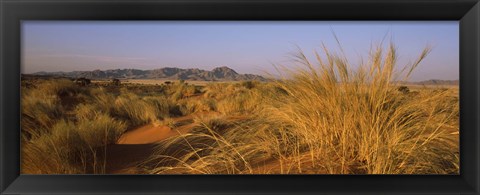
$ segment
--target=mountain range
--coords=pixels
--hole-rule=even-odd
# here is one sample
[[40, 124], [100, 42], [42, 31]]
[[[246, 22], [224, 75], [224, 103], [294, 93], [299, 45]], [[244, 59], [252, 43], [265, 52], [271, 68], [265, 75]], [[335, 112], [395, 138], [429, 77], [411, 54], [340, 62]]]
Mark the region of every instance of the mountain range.
[[417, 82], [415, 82], [415, 84], [424, 85], [459, 85], [459, 80], [444, 80], [430, 79], [432, 80], [428, 80]]
[[[253, 80], [266, 81], [269, 80], [259, 75], [249, 74], [239, 74], [234, 70], [226, 66], [222, 66], [209, 71], [196, 68], [186, 69], [168, 67], [150, 70], [128, 69], [97, 70], [89, 71], [56, 72], [41, 72], [33, 73], [33, 75], [40, 76], [53, 76], [75, 78], [102, 79], [110, 79], [114, 78], [121, 79], [158, 79], [181, 80], [213, 81], [236, 81]], [[444, 80], [433, 79], [417, 82], [399, 82], [404, 84], [425, 85], [458, 85], [460, 80]]]
[[397, 83], [405, 85], [459, 85], [459, 80], [445, 80], [435, 79], [432, 79], [428, 80], [413, 82], [403, 82], [405, 81], [397, 82]]
[[110, 79], [114, 78], [121, 79], [160, 79], [183, 80], [215, 81], [234, 81], [253, 80], [266, 81], [267, 79], [261, 76], [252, 74], [239, 74], [234, 70], [226, 66], [222, 66], [209, 71], [196, 68], [186, 69], [168, 67], [150, 70], [128, 69], [97, 70], [89, 71], [56, 72], [37, 72], [32, 75], [45, 76], [57, 76], [75, 78], [80, 78], [82, 77], [90, 79]]

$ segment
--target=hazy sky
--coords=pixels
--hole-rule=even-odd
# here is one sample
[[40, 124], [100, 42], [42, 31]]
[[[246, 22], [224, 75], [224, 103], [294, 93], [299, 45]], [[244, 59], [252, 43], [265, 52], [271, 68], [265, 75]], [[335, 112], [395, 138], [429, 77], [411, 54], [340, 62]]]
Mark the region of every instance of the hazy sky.
[[358, 64], [360, 56], [367, 58], [370, 47], [381, 42], [387, 34], [386, 42], [393, 41], [398, 49], [400, 67], [416, 58], [428, 43], [434, 49], [412, 76], [412, 80], [443, 79], [459, 79], [459, 27], [457, 21], [421, 21], [403, 22], [399, 21], [359, 22], [309, 21], [153, 21], [137, 21], [123, 22], [101, 21], [24, 21], [22, 25], [22, 73], [29, 73], [44, 71], [63, 71], [128, 68], [151, 69], [166, 67], [197, 68], [209, 70], [219, 66], [227, 66], [241, 73], [250, 73], [259, 74], [263, 71], [274, 72], [273, 64], [292, 64], [290, 53], [297, 51], [297, 45], [311, 57], [315, 49], [320, 51], [322, 42], [328, 47], [339, 50], [332, 32], [336, 34], [342, 46], [353, 65]]

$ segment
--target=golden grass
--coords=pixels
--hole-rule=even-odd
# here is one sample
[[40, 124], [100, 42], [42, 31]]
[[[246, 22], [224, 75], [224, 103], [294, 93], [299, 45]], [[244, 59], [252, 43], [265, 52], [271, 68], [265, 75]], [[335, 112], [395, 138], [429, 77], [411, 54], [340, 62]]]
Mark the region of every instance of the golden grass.
[[[215, 82], [206, 84], [201, 87], [186, 83], [177, 82], [169, 85], [135, 85], [78, 87], [68, 80], [40, 82], [33, 88], [22, 90], [22, 173], [104, 173], [106, 169], [105, 157], [106, 145], [115, 143], [121, 134], [128, 129], [146, 124], [167, 125], [175, 131], [174, 117], [206, 112], [219, 114], [195, 118], [189, 132], [159, 142], [154, 155], [141, 164], [144, 171], [151, 174], [174, 173], [205, 174], [260, 174], [270, 172], [286, 174], [294, 173], [347, 174], [459, 174], [459, 138], [451, 133], [459, 131], [459, 109], [458, 88], [409, 87], [411, 92], [399, 91], [397, 81], [406, 80], [430, 51], [426, 48], [413, 63], [400, 70], [396, 63], [397, 54], [393, 45], [385, 49], [380, 47], [371, 51], [368, 61], [353, 67], [342, 53], [338, 54], [326, 48], [312, 62], [301, 50], [295, 57], [298, 66], [292, 69], [278, 68], [285, 78], [271, 82]], [[268, 171], [260, 166], [269, 163], [276, 170]]]
[[[402, 77], [407, 78], [429, 52], [426, 48], [417, 60], [403, 71], [396, 72], [396, 51], [392, 45], [385, 51], [381, 48], [372, 51], [369, 62], [356, 69], [351, 68], [346, 58], [324, 49], [326, 59], [322, 59], [318, 53], [315, 65], [301, 52], [296, 56], [297, 62], [301, 64], [297, 69], [284, 69], [285, 79], [276, 82], [274, 92], [245, 91], [245, 85], [239, 88], [224, 84], [207, 85], [205, 96], [219, 99], [217, 105], [218, 111], [228, 116], [242, 114], [250, 119], [229, 127], [223, 127], [221, 133], [209, 124], [219, 121], [199, 122], [205, 131], [184, 135], [159, 146], [158, 156], [163, 156], [166, 150], [173, 149], [183, 150], [190, 148], [186, 154], [176, 157], [177, 163], [172, 166], [157, 166], [149, 172], [154, 173], [189, 173], [252, 173], [252, 165], [260, 159], [276, 159], [280, 165], [280, 173], [303, 173], [302, 169], [314, 167], [319, 173], [344, 174], [458, 174], [459, 166], [458, 140], [449, 133], [449, 126], [458, 125], [458, 99], [447, 98], [449, 91], [430, 91], [414, 96], [406, 95], [396, 91], [395, 81]], [[306, 154], [309, 164], [304, 163]], [[222, 93], [218, 93], [218, 89], [223, 89]], [[202, 143], [200, 146], [190, 143]], [[281, 166], [288, 164], [289, 168]], [[182, 143], [180, 148], [177, 143]]]
[[[301, 52], [297, 57], [298, 61], [307, 68], [287, 71], [293, 79], [277, 82], [288, 92], [289, 96], [273, 99], [284, 103], [279, 107], [270, 107], [268, 116], [293, 126], [296, 134], [300, 139], [298, 144], [307, 147], [312, 159], [323, 157], [321, 161], [311, 161], [320, 164], [334, 165], [325, 167], [328, 173], [336, 173], [345, 174], [352, 173], [352, 167], [363, 173], [376, 174], [413, 174], [436, 173], [456, 173], [458, 165], [458, 145], [446, 131], [445, 125], [449, 121], [458, 121], [458, 103], [453, 102], [442, 104], [446, 97], [445, 93], [433, 93], [417, 98], [406, 98], [395, 90], [396, 85], [392, 83], [402, 76], [408, 76], [423, 59], [429, 50], [424, 50], [418, 59], [404, 72], [396, 72], [396, 53], [394, 47], [390, 46], [386, 53], [380, 48], [372, 52], [369, 63], [353, 70], [347, 60], [325, 49], [326, 61], [317, 55], [317, 65], [312, 64]], [[434, 150], [438, 152], [425, 152]]]

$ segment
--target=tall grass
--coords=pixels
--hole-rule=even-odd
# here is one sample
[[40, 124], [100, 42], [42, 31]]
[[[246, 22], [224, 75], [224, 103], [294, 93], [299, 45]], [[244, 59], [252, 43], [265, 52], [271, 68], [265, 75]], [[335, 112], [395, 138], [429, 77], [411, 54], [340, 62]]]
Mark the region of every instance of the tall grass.
[[205, 99], [215, 100], [216, 104], [214, 107], [217, 111], [227, 115], [243, 115], [248, 114], [253, 112], [257, 109], [263, 104], [266, 97], [268, 91], [272, 91], [269, 87], [265, 87], [267, 84], [261, 84], [255, 81], [247, 81], [240, 83], [235, 84], [229, 83], [214, 83], [207, 85], [204, 95]]
[[406, 80], [430, 51], [427, 47], [413, 63], [403, 67], [397, 67], [397, 52], [393, 45], [386, 48], [379, 47], [372, 49], [367, 61], [357, 66], [351, 65], [343, 53], [338, 53], [324, 47], [322, 53], [315, 53], [315, 59], [310, 59], [301, 51], [294, 57], [297, 67], [279, 69], [284, 78], [268, 83], [248, 81], [241, 83], [210, 83], [202, 90], [192, 85], [180, 83], [158, 87], [148, 87], [149, 93], [142, 92], [142, 86], [105, 88], [99, 87], [78, 87], [68, 80], [46, 81], [22, 92], [22, 173], [106, 173], [106, 146], [115, 143], [125, 130], [151, 123], [170, 125], [175, 132], [174, 117], [206, 112], [217, 114], [195, 118], [189, 132], [159, 142], [154, 155], [143, 164], [148, 173], [234, 174], [245, 173], [266, 173], [263, 164], [273, 165], [275, 173], [387, 174], [456, 174], [459, 170], [459, 158], [458, 137], [452, 136], [451, 131], [458, 131], [459, 117], [458, 97], [451, 90], [433, 89], [422, 89], [418, 91], [398, 91], [398, 81]]
[[60, 121], [53, 127], [49, 133], [45, 133], [38, 137], [22, 143], [21, 169], [22, 173], [31, 174], [72, 174], [84, 172], [86, 170], [86, 166], [81, 167], [81, 164], [75, 164], [75, 159], [85, 159], [83, 152], [77, 150], [84, 148], [85, 142], [80, 137], [74, 129], [72, 124], [65, 121]]
[[24, 135], [30, 137], [36, 137], [40, 136], [52, 126], [61, 115], [61, 111], [62, 109], [61, 105], [56, 97], [52, 97], [47, 99], [44, 99], [32, 96], [28, 96], [21, 99], [22, 109], [22, 116], [21, 120], [22, 126], [22, 132], [24, 132]]
[[396, 60], [397, 56], [395, 48], [392, 44], [386, 51], [380, 47], [372, 51], [369, 62], [355, 69], [350, 65], [345, 57], [331, 52], [325, 48], [326, 61], [316, 53], [317, 59], [316, 64], [312, 63], [301, 51], [296, 57], [297, 61], [304, 67], [287, 71], [293, 79], [287, 79], [277, 83], [288, 92], [288, 97], [274, 100], [284, 103], [279, 107], [269, 107], [269, 116], [277, 120], [292, 125], [301, 139], [299, 144], [307, 146], [311, 156], [314, 163], [333, 165], [324, 168], [330, 173], [338, 173], [345, 174], [350, 173], [391, 174], [454, 173], [458, 164], [457, 148], [458, 144], [449, 139], [450, 135], [446, 133], [444, 125], [449, 121], [458, 119], [454, 112], [444, 112], [446, 108], [459, 106], [455, 104], [438, 104], [445, 98], [445, 94], [438, 94], [405, 100], [400, 93], [396, 91], [395, 83], [400, 77], [407, 78], [429, 52], [428, 48], [424, 50], [415, 62], [402, 71], [396, 71]]
[[[264, 154], [272, 149], [259, 147], [265, 142], [254, 139], [256, 134], [264, 132], [258, 129], [243, 129], [247, 124], [254, 124], [249, 120], [236, 121], [220, 115], [220, 116], [196, 118], [195, 120], [196, 126], [192, 128], [191, 132], [178, 137], [175, 137], [160, 143], [155, 154], [145, 164], [151, 163], [162, 166], [153, 167], [153, 169], [147, 168], [150, 173], [168, 173], [173, 171], [173, 173], [201, 173], [205, 174], [210, 173], [232, 173], [230, 174], [240, 173], [245, 169], [251, 169], [250, 164], [253, 160], [263, 159]], [[247, 130], [251, 134], [244, 134]]]
[[[103, 88], [86, 88], [76, 86], [73, 82], [66, 80], [48, 80], [39, 82], [34, 88], [26, 89], [22, 92], [21, 108], [22, 112], [22, 173], [48, 174], [97, 173], [105, 173], [106, 165], [106, 145], [115, 143], [128, 126], [138, 125], [154, 121], [158, 117], [168, 115], [168, 103], [160, 98], [147, 98], [143, 99], [134, 94], [124, 91], [117, 95], [108, 92]], [[74, 99], [86, 99], [82, 103], [72, 106], [71, 110], [63, 106], [65, 98]]]
[[170, 112], [175, 103], [164, 96], [148, 96], [143, 98], [143, 100], [147, 102], [147, 104], [151, 105], [155, 111], [157, 118], [162, 119], [170, 117]]
[[244, 114], [252, 112], [257, 108], [262, 105], [261, 102], [261, 97], [256, 93], [252, 91], [248, 90], [236, 90], [235, 95], [228, 96], [223, 99], [218, 101], [217, 106], [217, 110], [222, 113], [228, 115], [233, 115]]
[[48, 130], [61, 116], [63, 107], [60, 101], [60, 96], [72, 95], [78, 92], [73, 83], [67, 80], [62, 80], [52, 81], [49, 80], [41, 82], [36, 88], [22, 90], [21, 108], [22, 114], [22, 130], [25, 136], [32, 137], [39, 137], [43, 132]]
[[94, 117], [90, 118], [81, 118], [77, 123], [61, 120], [54, 125], [47, 134], [45, 133], [38, 137], [30, 140], [24, 140], [22, 144], [22, 173], [35, 174], [69, 174], [92, 173], [105, 173], [106, 167], [106, 158], [105, 160], [106, 145], [114, 143], [126, 129], [125, 123], [116, 120], [103, 113], [96, 113]]
[[176, 101], [185, 98], [190, 97], [200, 92], [198, 88], [193, 85], [189, 85], [189, 84], [183, 82], [179, 82], [169, 86], [167, 86], [166, 91], [166, 95], [170, 97], [171, 99]]
[[86, 118], [78, 121], [75, 128], [79, 135], [89, 146], [94, 148], [99, 147], [106, 146], [104, 145], [115, 143], [121, 135], [127, 128], [127, 126], [125, 122], [117, 120], [111, 117], [107, 114], [101, 113], [95, 113], [95, 116], [90, 119]]
[[145, 124], [151, 122], [155, 120], [155, 111], [147, 104], [143, 101], [139, 99], [134, 100], [122, 97], [118, 97], [114, 103], [114, 115], [124, 119], [130, 121], [131, 125], [134, 126]]
[[[459, 169], [458, 141], [447, 132], [449, 124], [458, 124], [458, 101], [452, 100], [446, 102], [447, 93], [429, 93], [425, 95], [413, 96], [399, 92], [395, 83], [408, 77], [431, 50], [425, 49], [413, 63], [399, 71], [396, 63], [397, 55], [395, 48], [392, 44], [386, 49], [379, 47], [371, 51], [368, 62], [353, 68], [344, 55], [335, 53], [325, 47], [322, 55], [317, 53], [314, 63], [300, 51], [296, 57], [297, 67], [293, 69], [283, 69], [284, 79], [275, 82], [273, 87], [267, 92], [247, 96], [243, 91], [229, 86], [207, 85], [205, 96], [218, 99], [217, 107], [219, 111], [227, 115], [238, 113], [248, 114], [248, 121], [225, 127], [220, 131], [212, 125], [216, 121], [199, 122], [202, 131], [181, 136], [160, 145], [157, 154], [150, 161], [164, 159], [166, 154], [173, 153], [178, 155], [169, 157], [175, 159], [175, 164], [166, 166], [160, 163], [149, 171], [153, 173], [183, 173], [260, 173], [251, 167], [261, 159], [272, 159], [278, 162], [282, 173], [303, 173], [307, 169], [314, 169], [316, 173], [347, 174], [457, 174]], [[224, 93], [216, 92], [222, 88]], [[228, 97], [224, 94], [236, 94]], [[255, 109], [249, 109], [252, 104]], [[249, 104], [252, 99], [255, 103]]]

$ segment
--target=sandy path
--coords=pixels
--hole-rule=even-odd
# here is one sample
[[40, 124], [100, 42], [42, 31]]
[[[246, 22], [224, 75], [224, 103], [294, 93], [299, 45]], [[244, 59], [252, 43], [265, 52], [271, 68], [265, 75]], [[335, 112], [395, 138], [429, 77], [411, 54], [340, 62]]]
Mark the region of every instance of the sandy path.
[[198, 113], [190, 115], [176, 118], [173, 119], [175, 128], [173, 129], [164, 125], [156, 126], [152, 124], [145, 125], [128, 131], [120, 137], [116, 144], [107, 145], [107, 173], [112, 174], [134, 174], [139, 172], [135, 167], [141, 162], [147, 159], [152, 155], [157, 142], [189, 132], [196, 124], [194, 124], [194, 117], [204, 115], [202, 116], [213, 114], [211, 113]]
[[117, 142], [117, 144], [148, 144], [158, 142], [168, 138], [180, 135], [186, 133], [193, 127], [194, 117], [202, 115], [208, 115], [212, 113], [199, 113], [197, 114], [193, 114], [176, 118], [173, 119], [175, 130], [169, 127], [164, 125], [156, 126], [152, 124], [145, 125], [135, 129], [128, 131], [121, 136]]
[[171, 128], [167, 126], [157, 126], [150, 124], [149, 124], [123, 134], [117, 142], [117, 144], [147, 144], [156, 142], [167, 138], [173, 136], [175, 132], [171, 130]]

